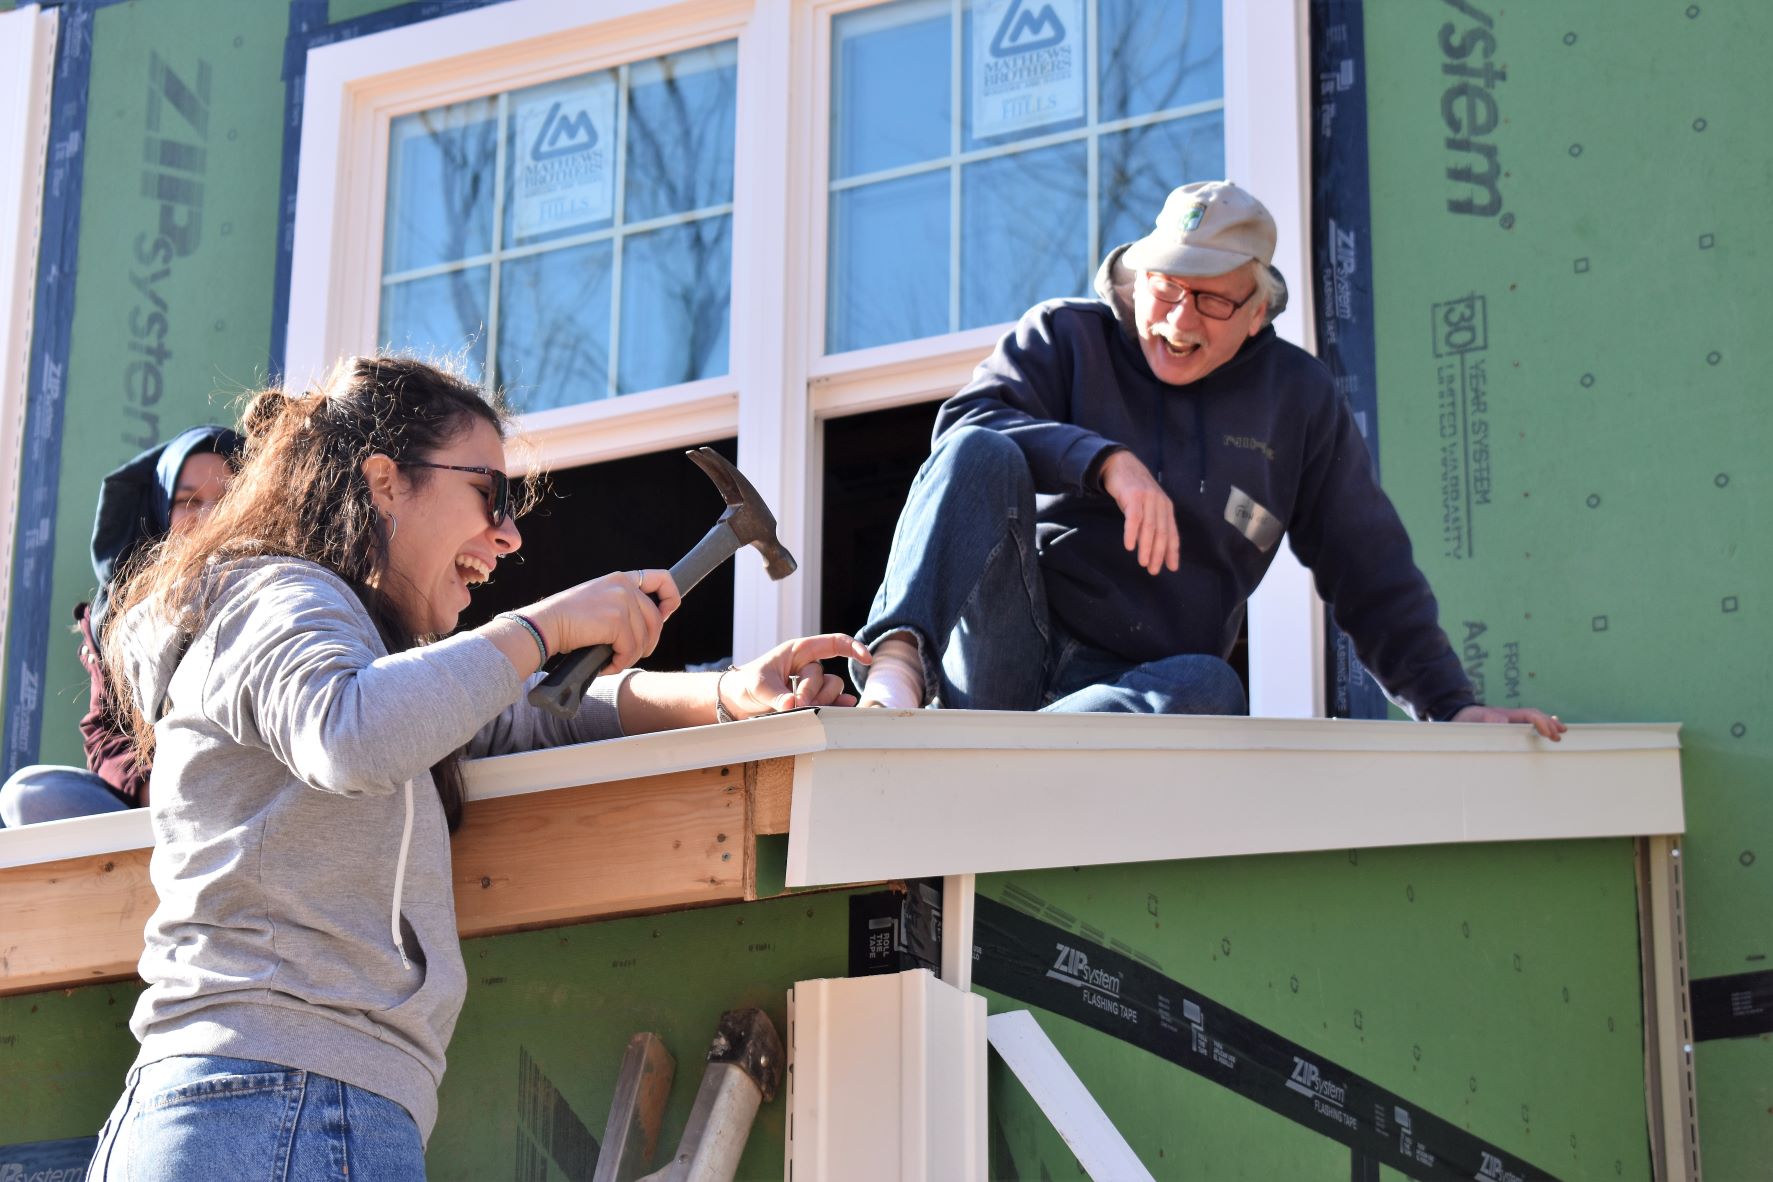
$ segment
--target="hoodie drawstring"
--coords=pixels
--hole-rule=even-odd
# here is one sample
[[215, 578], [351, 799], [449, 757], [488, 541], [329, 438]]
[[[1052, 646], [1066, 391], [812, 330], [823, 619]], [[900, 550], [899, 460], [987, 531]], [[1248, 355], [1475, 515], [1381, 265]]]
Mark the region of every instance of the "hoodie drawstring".
[[397, 861], [391, 915], [391, 928], [394, 945], [400, 956], [403, 969], [410, 970], [412, 966], [406, 953], [401, 926], [401, 911], [405, 875], [414, 820], [413, 782], [409, 778], [404, 785], [405, 812], [403, 828]]

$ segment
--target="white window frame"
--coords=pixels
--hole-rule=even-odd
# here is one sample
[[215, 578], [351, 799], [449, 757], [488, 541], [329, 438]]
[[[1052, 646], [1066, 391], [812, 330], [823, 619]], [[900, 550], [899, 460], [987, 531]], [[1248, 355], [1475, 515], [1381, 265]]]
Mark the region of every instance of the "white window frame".
[[6, 635], [10, 606], [11, 574], [19, 501], [20, 461], [27, 407], [43, 197], [51, 112], [51, 96], [58, 13], [33, 6], [0, 14], [0, 110], [9, 113], [0, 123], [0, 490], [4, 490], [7, 508], [0, 515], [0, 559], [7, 573], [0, 575], [0, 636]]
[[[285, 369], [291, 384], [312, 381], [334, 358], [376, 347], [389, 121], [399, 115], [734, 37], [738, 43], [730, 362], [727, 376], [526, 415], [520, 424], [534, 451], [519, 464], [558, 467], [601, 461], [737, 433], [741, 466], [776, 512], [782, 541], [803, 560], [798, 577], [771, 584], [759, 563], [739, 559], [735, 574], [734, 652], [742, 658], [817, 627], [823, 471], [822, 420], [939, 399], [961, 386], [1007, 326], [998, 325], [834, 355], [824, 355], [830, 26], [835, 14], [880, 0], [608, 0], [589, 21], [585, 9], [539, 0], [510, 1], [311, 50], [308, 54]], [[1263, 196], [1282, 226], [1278, 264], [1292, 280], [1294, 304], [1276, 325], [1283, 336], [1310, 346], [1305, 0], [1224, 0], [1226, 159], [1229, 174]], [[1285, 552], [1251, 604], [1252, 709], [1260, 715], [1322, 714], [1321, 617], [1305, 575]]]
[[[1275, 323], [1278, 335], [1311, 351], [1315, 348], [1310, 252], [1309, 94], [1305, 87], [1309, 50], [1307, 0], [1223, 0], [1226, 172], [1260, 197], [1276, 218], [1279, 234], [1275, 263], [1289, 279], [1290, 306]], [[1288, 547], [1280, 550], [1249, 606], [1250, 712], [1270, 717], [1322, 717], [1325, 712], [1324, 611], [1308, 573]], [[812, 359], [810, 367], [812, 413], [818, 420], [912, 404], [946, 396], [964, 383], [1008, 326], [998, 325]], [[875, 0], [833, 0], [806, 6], [803, 40], [816, 48], [804, 93], [829, 95], [831, 20], [839, 13], [870, 5]], [[829, 124], [821, 119], [807, 129], [817, 167], [807, 173], [803, 195], [814, 245], [826, 242]], [[809, 294], [809, 320], [815, 353], [825, 340], [826, 257], [822, 248], [801, 280]], [[818, 547], [808, 544], [807, 582], [819, 586]], [[816, 506], [817, 487], [807, 493]]]

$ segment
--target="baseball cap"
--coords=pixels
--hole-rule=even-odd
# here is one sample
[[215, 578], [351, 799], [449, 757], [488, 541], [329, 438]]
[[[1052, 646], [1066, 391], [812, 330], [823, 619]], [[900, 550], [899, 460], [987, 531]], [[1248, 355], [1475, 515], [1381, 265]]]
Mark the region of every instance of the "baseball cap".
[[1188, 277], [1223, 275], [1253, 260], [1270, 265], [1277, 239], [1276, 225], [1268, 210], [1255, 197], [1227, 179], [1186, 184], [1170, 192], [1150, 234], [1130, 245], [1121, 260], [1132, 269]]

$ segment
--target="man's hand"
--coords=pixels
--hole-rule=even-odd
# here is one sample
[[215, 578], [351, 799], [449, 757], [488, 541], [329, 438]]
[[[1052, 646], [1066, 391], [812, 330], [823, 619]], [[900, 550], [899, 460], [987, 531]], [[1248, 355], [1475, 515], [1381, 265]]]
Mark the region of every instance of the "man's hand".
[[820, 662], [834, 657], [853, 658], [867, 665], [873, 658], [868, 648], [846, 634], [826, 634], [787, 641], [737, 668], [716, 684], [716, 692], [722, 694], [723, 704], [734, 717], [743, 718], [813, 706], [853, 706], [857, 699], [846, 691], [843, 677], [825, 671]]
[[1551, 741], [1561, 741], [1561, 737], [1568, 727], [1556, 717], [1532, 708], [1502, 708], [1480, 705], [1470, 705], [1453, 715], [1452, 721], [1467, 723], [1513, 724], [1530, 723], [1540, 735]]
[[1113, 452], [1102, 465], [1101, 480], [1104, 491], [1114, 500], [1125, 518], [1123, 541], [1126, 550], [1136, 553], [1138, 564], [1154, 577], [1164, 567], [1173, 572], [1179, 570], [1179, 534], [1173, 503], [1143, 463], [1128, 450]]

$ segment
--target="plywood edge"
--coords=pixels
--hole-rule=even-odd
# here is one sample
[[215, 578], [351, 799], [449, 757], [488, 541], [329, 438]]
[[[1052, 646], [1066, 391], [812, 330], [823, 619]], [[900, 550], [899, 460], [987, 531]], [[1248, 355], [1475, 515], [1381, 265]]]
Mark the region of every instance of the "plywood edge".
[[795, 760], [785, 757], [757, 761], [747, 766], [747, 784], [752, 793], [753, 809], [753, 831], [758, 834], [783, 834], [789, 831], [790, 814]]

